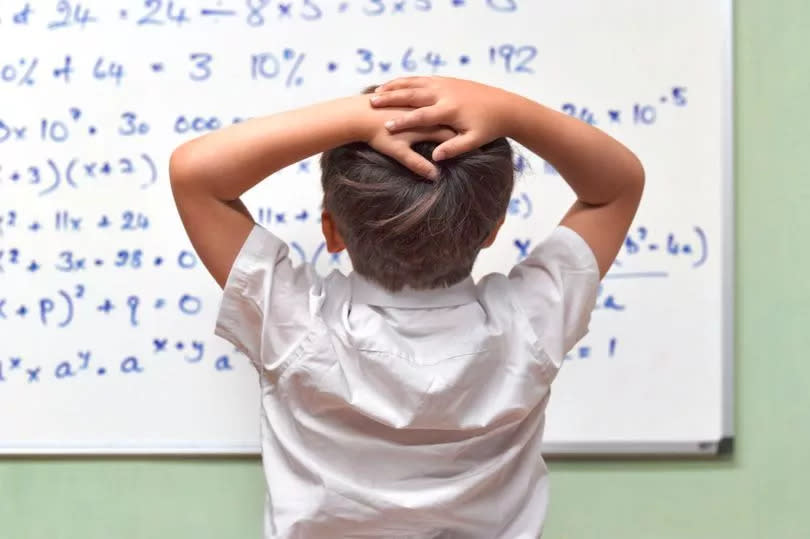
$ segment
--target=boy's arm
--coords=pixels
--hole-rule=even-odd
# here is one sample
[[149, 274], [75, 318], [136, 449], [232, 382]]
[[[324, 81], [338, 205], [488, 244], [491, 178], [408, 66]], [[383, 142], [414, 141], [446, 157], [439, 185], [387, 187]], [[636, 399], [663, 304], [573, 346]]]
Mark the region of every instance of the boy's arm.
[[427, 176], [435, 173], [434, 165], [411, 150], [410, 145], [415, 139], [443, 141], [456, 134], [446, 129], [430, 129], [414, 130], [393, 136], [382, 126], [396, 111], [379, 111], [371, 108], [366, 97], [358, 96], [339, 99], [248, 121], [208, 134], [183, 144], [173, 152], [170, 161], [171, 186], [179, 214], [193, 246], [205, 266], [220, 286], [224, 287], [232, 265], [254, 225], [254, 221], [239, 197], [246, 191], [275, 172], [298, 161], [331, 148], [356, 141], [367, 142], [377, 150], [388, 154]]
[[644, 184], [644, 170], [638, 158], [627, 148], [603, 132], [581, 121], [515, 95], [512, 99], [511, 131], [510, 136], [554, 166], [576, 194], [577, 199], [559, 223], [574, 230], [590, 245], [598, 264], [601, 278], [606, 274], [620, 250], [640, 202]]
[[388, 128], [394, 132], [419, 126], [441, 124], [450, 126], [460, 134], [435, 148], [434, 159], [444, 159], [453, 157], [502, 136], [511, 137], [553, 165], [574, 190], [577, 200], [560, 223], [573, 229], [587, 242], [596, 257], [601, 277], [607, 272], [620, 249], [639, 203], [644, 183], [644, 171], [638, 159], [630, 150], [600, 130], [520, 96], [496, 88], [458, 79], [435, 77], [416, 77], [395, 80], [380, 87], [371, 99], [376, 107], [397, 106], [420, 107], [414, 111], [401, 115]]

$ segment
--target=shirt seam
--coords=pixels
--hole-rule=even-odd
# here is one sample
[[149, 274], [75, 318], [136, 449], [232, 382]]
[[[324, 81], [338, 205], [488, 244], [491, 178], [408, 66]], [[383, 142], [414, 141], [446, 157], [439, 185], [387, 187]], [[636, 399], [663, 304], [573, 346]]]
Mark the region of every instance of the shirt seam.
[[[433, 365], [436, 363], [425, 364], [413, 362], [411, 356], [397, 352], [367, 348], [355, 348], [353, 349], [359, 352], [367, 352], [379, 354], [390, 354], [412, 362], [418, 365]], [[453, 355], [444, 357], [435, 363], [452, 359], [477, 355], [483, 353], [493, 351], [490, 348], [480, 349], [479, 351]]]

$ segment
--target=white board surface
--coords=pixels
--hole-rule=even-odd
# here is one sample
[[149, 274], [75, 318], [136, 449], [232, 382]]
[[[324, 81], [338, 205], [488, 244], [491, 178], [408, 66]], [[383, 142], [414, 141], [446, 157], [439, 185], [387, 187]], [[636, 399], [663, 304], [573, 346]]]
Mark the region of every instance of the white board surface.
[[[624, 248], [603, 284], [588, 336], [573, 349], [552, 389], [545, 440], [549, 453], [687, 453], [716, 451], [720, 441], [731, 436], [732, 200], [731, 141], [731, 10], [730, 1], [540, 0], [222, 0], [72, 1], [0, 1], [0, 453], [258, 453], [259, 402], [256, 375], [248, 361], [212, 333], [220, 292], [194, 255], [174, 208], [167, 177], [168, 154], [183, 140], [239, 120], [352, 93], [397, 76], [432, 73], [470, 78], [512, 90], [596, 124], [629, 146], [643, 161], [647, 174], [646, 194]], [[320, 195], [316, 157], [280, 172], [244, 196], [254, 218], [291, 244], [296, 261], [313, 262], [321, 272], [350, 269], [345, 255], [335, 260], [324, 253], [319, 229]], [[506, 270], [550, 231], [574, 198], [567, 186], [540, 158], [522, 152], [521, 173], [499, 242], [480, 256], [474, 275]]]

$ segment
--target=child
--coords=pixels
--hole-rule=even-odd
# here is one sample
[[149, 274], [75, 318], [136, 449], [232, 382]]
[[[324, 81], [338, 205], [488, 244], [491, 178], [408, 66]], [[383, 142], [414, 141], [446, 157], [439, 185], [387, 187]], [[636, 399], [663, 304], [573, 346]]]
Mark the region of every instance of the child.
[[[262, 453], [267, 482], [265, 533], [267, 538], [430, 537], [455, 538], [535, 538], [541, 533], [548, 499], [547, 469], [540, 452], [549, 387], [569, 349], [586, 334], [599, 283], [618, 252], [639, 204], [645, 176], [638, 160], [628, 149], [593, 127], [507, 91], [464, 80], [437, 77], [395, 79], [368, 95], [344, 98], [245, 122], [188, 142], [173, 152], [169, 169], [176, 204], [191, 241], [208, 270], [224, 290], [215, 332], [244, 351], [260, 374], [262, 403]], [[239, 196], [277, 170], [321, 152], [324, 190], [323, 231], [329, 251], [347, 250], [355, 270], [347, 277], [336, 271], [322, 279], [308, 265], [292, 266], [286, 245], [252, 220]], [[552, 234], [506, 275], [492, 274], [475, 284], [469, 274], [478, 251], [492, 243], [504, 218], [513, 182], [511, 150], [504, 137], [512, 138], [556, 167], [578, 198]]]

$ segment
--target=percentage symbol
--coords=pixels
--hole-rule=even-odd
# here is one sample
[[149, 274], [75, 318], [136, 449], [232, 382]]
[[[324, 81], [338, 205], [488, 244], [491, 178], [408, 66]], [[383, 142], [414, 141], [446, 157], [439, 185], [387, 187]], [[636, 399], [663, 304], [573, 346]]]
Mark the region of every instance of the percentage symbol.
[[283, 57], [285, 61], [292, 62], [292, 66], [289, 71], [286, 80], [286, 86], [288, 87], [301, 85], [303, 81], [302, 77], [298, 75], [299, 70], [306, 56], [304, 53], [298, 54], [292, 49], [288, 48], [283, 51]]
[[30, 63], [23, 59], [20, 60], [20, 67], [27, 67], [18, 81], [18, 86], [24, 86], [22, 85], [32, 86], [34, 83], [33, 77], [33, 73], [36, 68], [38, 64], [38, 58], [33, 58]]
[[38, 63], [38, 59], [34, 58], [30, 61], [22, 57], [19, 61], [19, 67], [12, 63], [0, 66], [0, 79], [2, 82], [15, 83], [19, 86], [32, 86], [35, 82], [33, 76], [34, 71]]

